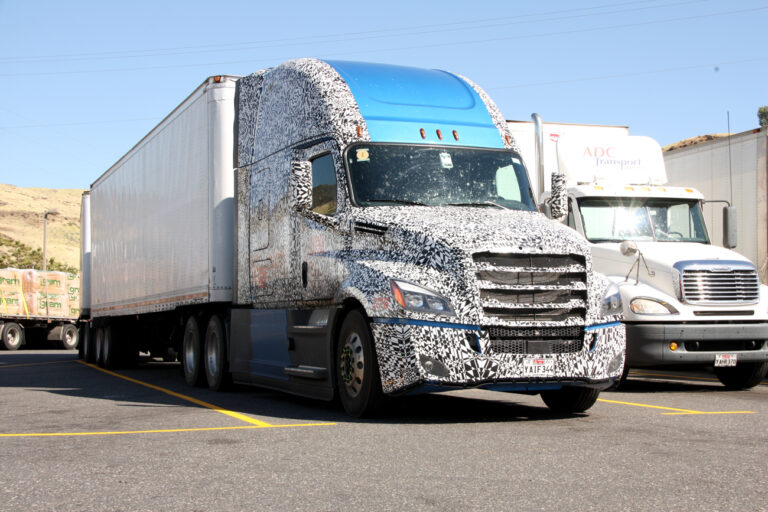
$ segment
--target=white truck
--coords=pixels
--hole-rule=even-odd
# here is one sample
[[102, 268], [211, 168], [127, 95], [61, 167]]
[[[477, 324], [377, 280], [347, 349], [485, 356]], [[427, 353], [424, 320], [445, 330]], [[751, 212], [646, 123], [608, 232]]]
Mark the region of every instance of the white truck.
[[[627, 329], [627, 360], [624, 377], [630, 367], [653, 367], [667, 365], [690, 365], [713, 366], [716, 377], [729, 388], [751, 388], [764, 378], [768, 364], [768, 294], [753, 263], [734, 251], [712, 245], [702, 213], [703, 195], [691, 186], [668, 186], [660, 146], [650, 138], [630, 136], [626, 127], [581, 127], [577, 125], [543, 124], [536, 114], [533, 122], [509, 122], [511, 131], [518, 138], [529, 137], [533, 150], [522, 154], [527, 164], [536, 161], [539, 190], [544, 189], [545, 177], [556, 169], [567, 177], [568, 210], [562, 221], [589, 240], [595, 268], [609, 276], [620, 287], [623, 304], [623, 321]], [[725, 245], [732, 248], [735, 244], [735, 210], [726, 206]], [[537, 148], [540, 155], [556, 154], [557, 161], [537, 159]], [[545, 190], [538, 196], [544, 206], [549, 200], [549, 190]]]
[[536, 211], [525, 169], [498, 108], [481, 88], [461, 76], [441, 71], [351, 62], [298, 59], [245, 77], [211, 76], [119, 161], [95, 181], [83, 201], [83, 283], [84, 358], [111, 368], [145, 351], [168, 358], [178, 353], [187, 383], [220, 389], [232, 380], [327, 400], [337, 395], [352, 416], [372, 415], [384, 395], [472, 387], [540, 394], [548, 406], [559, 411], [584, 411], [622, 374], [625, 346], [618, 288], [592, 269], [591, 254], [585, 239]]

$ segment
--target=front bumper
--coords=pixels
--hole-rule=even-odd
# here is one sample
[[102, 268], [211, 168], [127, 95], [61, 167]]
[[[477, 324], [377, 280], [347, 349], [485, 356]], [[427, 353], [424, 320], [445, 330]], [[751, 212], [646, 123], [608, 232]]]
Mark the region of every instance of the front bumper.
[[[739, 362], [759, 362], [768, 360], [768, 323], [754, 323], [752, 324], [626, 324], [627, 346], [627, 363], [631, 366], [646, 366], [684, 364], [714, 364], [716, 354], [729, 353], [737, 354]], [[671, 350], [669, 344], [674, 341], [679, 345], [675, 351]]]
[[[478, 387], [535, 391], [556, 385], [579, 385], [602, 388], [607, 386], [620, 376], [623, 368], [625, 347], [624, 325], [617, 323], [589, 327], [585, 330], [583, 347], [580, 351], [566, 354], [536, 354], [492, 353], [488, 351], [488, 333], [477, 327], [464, 325], [377, 318], [371, 324], [384, 393], [396, 393], [427, 384], [440, 387]], [[525, 363], [530, 359], [547, 360], [547, 371], [542, 373]]]

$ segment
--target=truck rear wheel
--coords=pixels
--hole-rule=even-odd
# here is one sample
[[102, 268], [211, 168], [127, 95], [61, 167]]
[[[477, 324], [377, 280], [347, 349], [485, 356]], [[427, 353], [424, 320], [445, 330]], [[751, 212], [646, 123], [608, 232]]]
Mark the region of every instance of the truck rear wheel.
[[182, 352], [181, 356], [183, 373], [187, 384], [191, 386], [202, 386], [205, 382], [205, 374], [203, 358], [203, 339], [197, 319], [193, 316], [190, 316], [185, 323], [182, 345]]
[[714, 373], [723, 385], [730, 389], [748, 389], [754, 387], [760, 383], [765, 376], [768, 369], [768, 362], [745, 362], [739, 363], [734, 367], [714, 367]]
[[374, 415], [382, 402], [383, 395], [377, 359], [369, 327], [363, 315], [358, 311], [351, 311], [344, 320], [337, 340], [336, 355], [336, 378], [341, 402], [346, 412], [353, 417], [368, 417]]
[[552, 411], [560, 413], [571, 413], [584, 412], [594, 405], [598, 398], [600, 391], [596, 389], [579, 387], [565, 387], [559, 390], [541, 391], [541, 397], [544, 402]]
[[12, 322], [8, 322], [3, 325], [0, 336], [6, 349], [12, 351], [19, 349], [25, 343], [25, 335], [24, 330], [18, 323]]
[[102, 346], [100, 365], [106, 369], [113, 369], [117, 367], [120, 359], [118, 351], [119, 347], [111, 326], [108, 325], [103, 327]]
[[228, 371], [227, 358], [227, 341], [226, 332], [221, 317], [215, 314], [210, 317], [206, 331], [205, 340], [205, 374], [208, 385], [211, 390], [218, 391], [225, 389], [228, 385], [231, 379], [231, 375]]
[[70, 324], [65, 324], [62, 329], [61, 342], [62, 349], [69, 350], [77, 349], [79, 340], [78, 331], [74, 325]]

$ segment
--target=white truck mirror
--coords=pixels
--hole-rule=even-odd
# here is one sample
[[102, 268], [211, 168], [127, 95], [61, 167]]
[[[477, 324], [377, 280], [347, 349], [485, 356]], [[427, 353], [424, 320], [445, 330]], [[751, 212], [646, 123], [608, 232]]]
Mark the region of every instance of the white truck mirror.
[[305, 212], [310, 210], [312, 206], [312, 166], [310, 161], [292, 161], [290, 171], [291, 205], [294, 211], [301, 212]]
[[622, 255], [627, 256], [631, 256], [637, 253], [638, 249], [637, 245], [634, 241], [626, 240], [620, 244], [620, 251]]
[[551, 178], [551, 196], [549, 200], [549, 212], [552, 219], [559, 220], [563, 219], [568, 213], [567, 193], [566, 182], [566, 176], [561, 173], [552, 173]]
[[735, 206], [727, 206], [723, 208], [723, 245], [725, 248], [732, 249], [737, 246], [737, 210]]

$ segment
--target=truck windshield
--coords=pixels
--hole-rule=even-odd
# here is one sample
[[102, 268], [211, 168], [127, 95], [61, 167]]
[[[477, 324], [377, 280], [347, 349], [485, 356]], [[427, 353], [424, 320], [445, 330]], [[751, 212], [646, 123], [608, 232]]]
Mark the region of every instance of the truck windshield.
[[593, 243], [608, 242], [618, 242], [626, 240], [668, 242], [688, 242], [709, 243], [708, 237], [699, 202], [679, 199], [637, 198], [582, 198], [578, 202], [586, 238]]
[[354, 202], [359, 206], [406, 205], [501, 207], [518, 210], [536, 211], [526, 171], [519, 156], [506, 150], [394, 144], [355, 144], [347, 150], [346, 157]]

